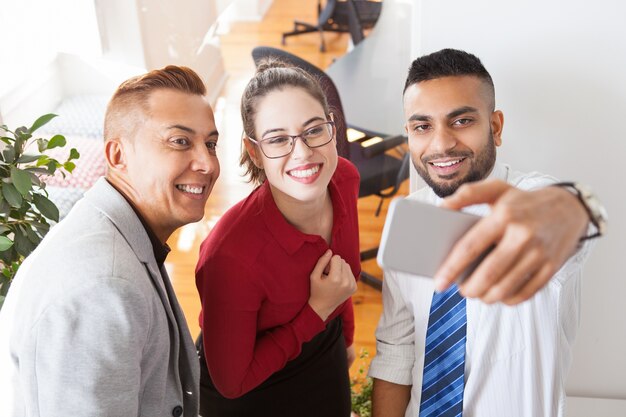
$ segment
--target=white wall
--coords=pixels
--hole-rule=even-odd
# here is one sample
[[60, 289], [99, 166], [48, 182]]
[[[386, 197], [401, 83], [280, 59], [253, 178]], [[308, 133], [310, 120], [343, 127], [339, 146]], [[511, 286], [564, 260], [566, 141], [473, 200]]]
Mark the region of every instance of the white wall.
[[412, 42], [417, 55], [451, 47], [467, 50], [479, 56], [495, 80], [497, 105], [505, 114], [503, 145], [499, 150], [499, 159], [522, 171], [538, 170], [565, 179], [577, 180], [592, 186], [609, 211], [609, 235], [599, 241], [585, 268], [582, 302], [582, 318], [574, 354], [574, 362], [567, 386], [569, 395], [626, 399], [626, 299], [626, 275], [619, 259], [626, 254], [626, 199], [623, 182], [626, 178], [623, 161], [626, 151], [626, 138], [623, 132], [626, 107], [626, 3], [616, 0], [581, 1], [568, 0], [508, 2], [493, 0], [474, 0], [467, 2], [448, 0], [424, 0], [416, 3], [420, 36]]
[[151, 70], [171, 64], [188, 66], [196, 71], [206, 84], [209, 98], [214, 103], [226, 79], [218, 38], [214, 33], [218, 16], [218, 5], [215, 0], [199, 2], [194, 0], [95, 0], [104, 56], [132, 66], [139, 66]]

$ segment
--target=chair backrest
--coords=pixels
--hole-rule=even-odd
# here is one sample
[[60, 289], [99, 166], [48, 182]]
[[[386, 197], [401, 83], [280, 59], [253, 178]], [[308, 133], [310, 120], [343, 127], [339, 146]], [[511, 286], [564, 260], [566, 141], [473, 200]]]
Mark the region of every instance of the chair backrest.
[[364, 37], [363, 27], [361, 21], [359, 17], [359, 13], [355, 4], [353, 0], [347, 0], [348, 16], [348, 26], [352, 41], [355, 46], [363, 40], [365, 36]]
[[350, 156], [349, 145], [347, 137], [347, 126], [339, 94], [337, 89], [330, 77], [322, 70], [305, 60], [297, 56], [283, 50], [271, 47], [260, 46], [253, 49], [252, 56], [254, 61], [257, 66], [262, 59], [272, 56], [277, 58], [296, 67], [301, 68], [318, 80], [327, 99], [328, 104], [334, 116], [336, 128], [338, 154], [348, 160]]
[[318, 26], [321, 27], [325, 25], [334, 15], [336, 6], [337, 0], [328, 0], [323, 8], [321, 6], [321, 2], [318, 2]]

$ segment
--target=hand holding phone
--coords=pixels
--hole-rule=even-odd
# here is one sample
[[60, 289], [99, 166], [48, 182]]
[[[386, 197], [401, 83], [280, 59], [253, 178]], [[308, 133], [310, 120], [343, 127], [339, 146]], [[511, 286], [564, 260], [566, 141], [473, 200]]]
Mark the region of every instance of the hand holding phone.
[[[433, 277], [455, 244], [481, 217], [466, 213], [443, 208], [409, 199], [396, 199], [391, 202], [384, 227], [377, 259], [379, 264], [382, 268], [405, 272], [422, 277]], [[473, 271], [489, 251], [486, 251], [471, 264], [459, 277], [460, 283]]]

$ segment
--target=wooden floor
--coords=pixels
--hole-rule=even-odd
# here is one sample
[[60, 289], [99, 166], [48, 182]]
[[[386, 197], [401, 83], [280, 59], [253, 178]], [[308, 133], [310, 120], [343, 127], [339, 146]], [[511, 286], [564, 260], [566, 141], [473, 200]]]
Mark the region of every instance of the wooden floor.
[[[200, 305], [195, 285], [194, 272], [200, 244], [217, 220], [228, 208], [251, 192], [251, 186], [243, 181], [238, 163], [242, 130], [239, 112], [239, 103], [242, 91], [255, 71], [250, 52], [257, 45], [281, 47], [281, 33], [292, 29], [294, 19], [312, 22], [316, 20], [316, 0], [275, 0], [262, 22], [235, 23], [219, 30], [228, 32], [220, 36], [221, 46], [225, 67], [229, 77], [221, 96], [215, 106], [216, 119], [220, 135], [218, 152], [221, 168], [221, 175], [208, 201], [205, 216], [202, 222], [189, 225], [176, 232], [168, 242], [173, 251], [168, 257], [166, 266], [174, 283], [174, 287], [186, 315], [191, 332], [194, 337], [199, 333], [198, 320]], [[364, 347], [372, 357], [375, 352], [374, 332], [382, 309], [380, 292], [360, 283], [358, 291], [353, 297], [355, 307], [356, 325], [355, 344], [357, 355]], [[344, 53], [348, 46], [347, 34], [325, 34], [327, 52], [322, 54], [319, 50], [319, 34], [309, 34], [288, 38], [285, 49], [324, 69]], [[380, 199], [374, 197], [359, 199], [360, 242], [363, 249], [377, 246], [388, 205], [385, 201], [380, 217], [373, 216]], [[382, 274], [374, 260], [364, 262], [363, 269], [379, 278]], [[401, 189], [401, 194], [406, 194], [408, 190], [408, 180]], [[358, 360], [352, 369], [353, 374], [359, 368]]]

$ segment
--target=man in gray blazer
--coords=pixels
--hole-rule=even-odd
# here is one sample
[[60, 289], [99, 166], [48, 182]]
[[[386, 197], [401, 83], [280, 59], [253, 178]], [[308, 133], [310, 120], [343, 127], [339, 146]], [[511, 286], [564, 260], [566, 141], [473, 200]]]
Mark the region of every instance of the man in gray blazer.
[[189, 68], [169, 66], [129, 80], [118, 88], [108, 106], [105, 121], [105, 149], [108, 171], [60, 223], [56, 225], [20, 268], [0, 313], [0, 416], [197, 416], [199, 370], [196, 351], [184, 317], [163, 264], [169, 249], [165, 242], [178, 227], [202, 219], [206, 201], [220, 170], [215, 151], [218, 136], [212, 110], [205, 98], [205, 87], [199, 77]]

